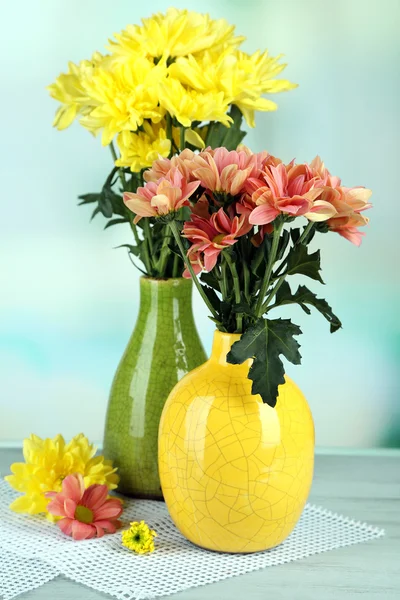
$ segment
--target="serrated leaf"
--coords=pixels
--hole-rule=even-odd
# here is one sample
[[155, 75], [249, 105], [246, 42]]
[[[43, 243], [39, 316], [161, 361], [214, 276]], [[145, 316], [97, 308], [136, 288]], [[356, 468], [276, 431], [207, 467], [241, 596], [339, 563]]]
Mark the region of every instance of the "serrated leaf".
[[311, 312], [307, 305], [309, 305], [317, 309], [327, 320], [330, 324], [330, 332], [333, 333], [342, 327], [340, 319], [333, 313], [332, 309], [326, 300], [319, 298], [305, 286], [300, 285], [293, 295], [291, 291], [290, 285], [285, 281], [277, 292], [275, 300], [275, 305], [281, 305], [293, 303], [299, 304], [304, 311], [308, 314]]
[[284, 368], [280, 357], [281, 355], [294, 364], [300, 364], [301, 360], [298, 342], [293, 338], [301, 333], [301, 329], [289, 320], [285, 319], [270, 320], [261, 318], [244, 332], [239, 341], [235, 342], [227, 356], [227, 361], [232, 364], [240, 364], [249, 359], [253, 359], [253, 363], [250, 368], [248, 377], [253, 381], [252, 394], [259, 394], [264, 402], [273, 407], [277, 404], [278, 386], [284, 382]]
[[291, 275], [296, 274], [301, 274], [309, 277], [322, 283], [324, 283], [319, 272], [321, 270], [320, 263], [320, 252], [318, 249], [316, 252], [309, 254], [307, 246], [299, 243], [293, 247], [288, 256], [287, 269], [287, 274]]

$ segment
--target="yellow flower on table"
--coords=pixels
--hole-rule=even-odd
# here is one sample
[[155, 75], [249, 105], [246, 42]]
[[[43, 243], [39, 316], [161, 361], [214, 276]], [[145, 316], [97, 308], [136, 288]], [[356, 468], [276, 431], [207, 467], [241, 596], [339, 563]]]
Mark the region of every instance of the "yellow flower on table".
[[129, 529], [122, 532], [122, 544], [129, 549], [130, 549], [139, 554], [151, 553], [155, 550], [154, 539], [157, 535], [155, 531], [150, 529], [148, 525], [143, 520], [139, 522], [131, 522]]
[[69, 474], [80, 473], [83, 477], [86, 488], [93, 484], [105, 484], [111, 490], [117, 487], [119, 478], [111, 461], [105, 460], [103, 456], [95, 456], [96, 449], [83, 434], [76, 435], [68, 444], [60, 434], [52, 438], [43, 439], [31, 433], [29, 438], [24, 440], [23, 451], [25, 462], [12, 464], [10, 468], [12, 474], [4, 478], [15, 489], [23, 494], [11, 504], [10, 508], [16, 512], [32, 514], [47, 513], [47, 505], [50, 500], [43, 495], [49, 491], [61, 491], [63, 479]]
[[149, 18], [142, 19], [142, 26], [130, 25], [119, 34], [115, 34], [116, 41], [110, 40], [109, 49], [113, 54], [122, 58], [132, 55], [141, 54], [158, 59], [162, 57], [175, 57], [198, 53], [210, 48], [220, 48], [226, 45], [235, 46], [239, 45], [244, 39], [243, 37], [234, 37], [234, 31], [235, 27], [231, 25], [224, 19], [212, 20], [209, 15], [170, 7], [165, 14], [158, 13]]
[[117, 140], [118, 147], [120, 151], [120, 158], [115, 162], [116, 166], [125, 167], [129, 167], [133, 173], [138, 172], [142, 169], [150, 167], [160, 156], [165, 157], [169, 156], [171, 148], [171, 142], [166, 136], [165, 121], [158, 124], [153, 124], [146, 120], [143, 124], [143, 130], [136, 133], [129, 131], [124, 131], [119, 134]]

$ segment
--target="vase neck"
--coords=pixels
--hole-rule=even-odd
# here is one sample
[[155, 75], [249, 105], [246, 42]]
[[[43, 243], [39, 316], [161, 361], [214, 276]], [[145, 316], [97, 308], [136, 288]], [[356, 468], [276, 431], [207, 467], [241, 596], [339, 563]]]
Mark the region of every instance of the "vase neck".
[[234, 369], [237, 374], [242, 371], [247, 374], [252, 361], [247, 359], [242, 365], [234, 365], [227, 362], [226, 357], [233, 344], [241, 338], [241, 334], [233, 334], [225, 333], [215, 330], [210, 360], [213, 362], [230, 369]]
[[157, 279], [142, 277], [140, 280], [140, 310], [156, 309], [161, 304], [166, 310], [169, 306], [173, 313], [180, 312], [185, 308], [191, 315], [192, 305], [192, 280], [180, 278], [162, 279]]

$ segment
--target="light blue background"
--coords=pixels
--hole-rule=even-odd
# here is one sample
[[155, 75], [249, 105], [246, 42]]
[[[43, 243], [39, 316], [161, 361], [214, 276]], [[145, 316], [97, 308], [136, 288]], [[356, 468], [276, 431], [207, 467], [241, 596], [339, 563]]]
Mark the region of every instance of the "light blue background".
[[[0, 443], [20, 440], [32, 431], [42, 436], [61, 432], [68, 438], [82, 430], [93, 440], [101, 440], [109, 386], [118, 362], [134, 324], [138, 306], [138, 275], [123, 252], [111, 248], [130, 239], [129, 228], [113, 228], [103, 233], [101, 217], [89, 224], [90, 209], [76, 207], [77, 194], [98, 190], [110, 168], [109, 152], [78, 125], [61, 134], [50, 127], [56, 106], [44, 89], [66, 66], [68, 60], [78, 61], [101, 49], [111, 34], [170, 4], [163, 1], [152, 2], [76, 0], [24, 1], [3, 3], [1, 40], [2, 90], [0, 101], [2, 123], [0, 272], [1, 276], [0, 321]], [[254, 150], [266, 149], [284, 159], [310, 160], [319, 152], [332, 172], [341, 176], [346, 185], [364, 185], [373, 189], [374, 210], [370, 211], [371, 224], [360, 250], [335, 234], [321, 238], [325, 287], [316, 284], [313, 289], [326, 297], [343, 321], [344, 329], [332, 336], [320, 315], [307, 316], [289, 311], [304, 330], [302, 342], [303, 367], [287, 369], [308, 397], [315, 419], [318, 444], [326, 446], [371, 446], [400, 444], [399, 359], [399, 203], [397, 182], [399, 158], [399, 50], [400, 4], [397, 0], [202, 1], [176, 1], [175, 6], [210, 12], [213, 17], [224, 17], [237, 25], [237, 33], [248, 36], [244, 48], [249, 51], [268, 48], [272, 54], [284, 53], [289, 64], [284, 76], [301, 84], [297, 90], [276, 96], [279, 112], [257, 115], [257, 127], [245, 141]], [[195, 314], [206, 348], [210, 350], [213, 328], [199, 299], [195, 298]]]

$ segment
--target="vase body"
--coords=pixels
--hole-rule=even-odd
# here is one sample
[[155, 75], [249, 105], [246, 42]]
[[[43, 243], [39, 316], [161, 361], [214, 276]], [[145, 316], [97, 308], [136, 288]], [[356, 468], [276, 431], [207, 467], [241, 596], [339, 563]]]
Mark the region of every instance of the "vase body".
[[165, 405], [160, 423], [159, 442], [159, 470], [164, 497], [171, 517], [183, 535], [196, 545], [212, 550], [243, 553], [264, 550], [280, 544], [292, 531], [300, 516], [308, 496], [312, 481], [314, 458], [314, 429], [312, 417], [307, 403], [299, 388], [287, 376], [284, 384], [279, 387], [279, 395], [275, 409], [263, 403], [260, 396], [251, 395], [251, 382], [247, 377], [250, 361], [242, 365], [231, 365], [226, 362], [226, 355], [232, 344], [241, 336], [221, 333], [216, 331], [210, 360], [183, 378], [172, 391]]
[[194, 323], [192, 308], [192, 282], [183, 278], [160, 280], [140, 278], [140, 306], [136, 325], [117, 370], [112, 384], [107, 413], [104, 440], [104, 455], [113, 461], [120, 475], [119, 492], [136, 497], [162, 499], [158, 468], [157, 446], [159, 421], [164, 404], [174, 385], [187, 373], [205, 361], [206, 357]]

